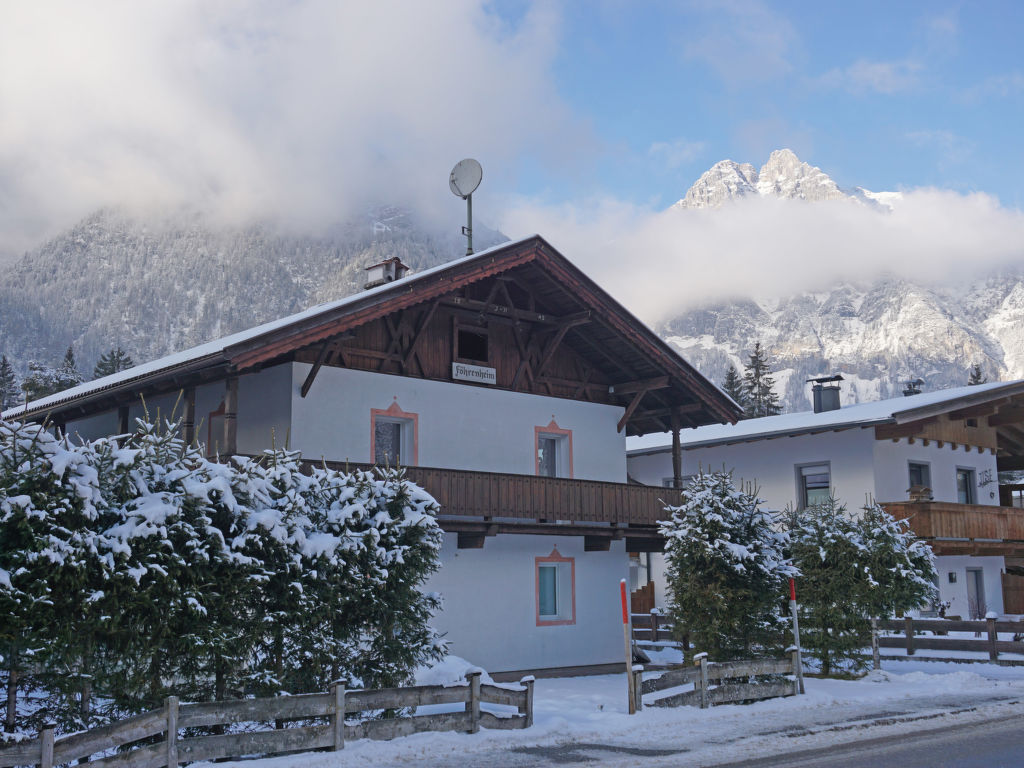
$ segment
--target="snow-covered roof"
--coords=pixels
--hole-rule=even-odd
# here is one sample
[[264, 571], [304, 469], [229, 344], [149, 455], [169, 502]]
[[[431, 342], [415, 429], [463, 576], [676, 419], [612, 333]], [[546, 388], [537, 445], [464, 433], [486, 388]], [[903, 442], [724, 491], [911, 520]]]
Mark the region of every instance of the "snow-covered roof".
[[335, 301], [319, 304], [300, 312], [121, 371], [77, 386], [0, 413], [2, 418], [17, 418], [20, 414], [49, 408], [67, 401], [178, 368], [188, 367], [220, 356], [226, 349], [303, 320], [314, 318], [319, 315], [333, 313], [351, 303], [361, 302], [374, 295], [398, 289], [403, 290], [417, 281], [439, 272], [470, 261], [484, 258], [493, 252], [518, 245], [539, 237], [534, 234], [500, 244], [491, 248], [409, 275], [401, 279], [359, 292]]
[[[686, 449], [748, 441], [834, 429], [845, 429], [884, 423], [902, 423], [997, 398], [1020, 394], [1024, 394], [1024, 379], [1008, 382], [995, 382], [936, 391], [847, 406], [835, 410], [816, 413], [809, 411], [739, 421], [735, 424], [714, 424], [681, 432], [681, 446]], [[651, 433], [627, 438], [627, 450], [630, 455], [640, 455], [671, 450], [671, 433]]]

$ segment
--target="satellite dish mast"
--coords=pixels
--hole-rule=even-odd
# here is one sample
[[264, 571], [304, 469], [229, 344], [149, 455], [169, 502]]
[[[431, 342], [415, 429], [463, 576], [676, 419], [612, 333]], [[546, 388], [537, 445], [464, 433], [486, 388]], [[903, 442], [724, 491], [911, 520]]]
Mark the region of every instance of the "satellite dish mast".
[[455, 195], [467, 200], [467, 225], [462, 228], [462, 234], [467, 237], [467, 248], [466, 255], [473, 255], [472, 224], [472, 194], [480, 185], [482, 178], [482, 166], [474, 159], [467, 158], [458, 162], [451, 172], [449, 182], [450, 189]]

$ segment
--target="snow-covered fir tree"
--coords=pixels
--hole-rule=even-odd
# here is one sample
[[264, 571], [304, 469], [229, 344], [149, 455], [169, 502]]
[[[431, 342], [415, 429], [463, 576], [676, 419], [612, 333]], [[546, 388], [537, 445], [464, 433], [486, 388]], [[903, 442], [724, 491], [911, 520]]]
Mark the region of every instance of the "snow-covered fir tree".
[[743, 380], [735, 366], [730, 365], [723, 381], [722, 388], [724, 392], [728, 395], [739, 405], [746, 410], [747, 402], [747, 398], [746, 389]]
[[987, 377], [983, 374], [982, 369], [980, 364], [975, 363], [970, 370], [967, 384], [971, 386], [983, 384], [987, 382]]
[[93, 374], [92, 378], [95, 380], [130, 368], [135, 365], [131, 357], [119, 346], [101, 355], [94, 368]]
[[22, 395], [13, 367], [6, 356], [7, 355], [0, 356], [0, 410], [5, 410], [16, 406], [21, 403]]
[[778, 396], [774, 390], [775, 384], [767, 354], [760, 342], [756, 342], [754, 349], [745, 365], [743, 381], [746, 400], [744, 404], [746, 418], [756, 418], [776, 415], [782, 412]]
[[23, 381], [22, 385], [25, 398], [30, 402], [65, 390], [82, 383], [83, 379], [77, 368], [73, 348], [69, 346], [60, 365], [56, 368], [31, 360], [28, 365], [28, 374]]
[[671, 619], [678, 632], [687, 632], [697, 651], [706, 651], [715, 661], [771, 653], [784, 645], [785, 620], [780, 611], [787, 578], [795, 573], [783, 554], [788, 539], [751, 490], [737, 489], [729, 473], [699, 473], [682, 492], [682, 505], [665, 507], [669, 516], [659, 529], [665, 537]]
[[[444, 656], [445, 645], [428, 624], [439, 598], [422, 592], [423, 581], [438, 565], [441, 538], [435, 501], [396, 471], [351, 474], [303, 466], [299, 454], [272, 451], [263, 457], [216, 464], [177, 437], [180, 425], [142, 423], [125, 440], [105, 439], [79, 445], [57, 439], [38, 426], [0, 422], [0, 676], [10, 692], [12, 717], [5, 730], [32, 730], [42, 719], [57, 722], [61, 731], [74, 730], [157, 706], [170, 692], [192, 700], [216, 700], [249, 695], [318, 691], [337, 678], [376, 688], [407, 683], [417, 665]], [[19, 705], [18, 690], [33, 689], [36, 714]]]
[[914, 538], [905, 520], [896, 521], [880, 506], [873, 503], [866, 506], [860, 515], [852, 516], [835, 498], [793, 514], [791, 554], [794, 565], [799, 569], [800, 625], [803, 646], [820, 662], [823, 673], [830, 674], [838, 665], [861, 665], [860, 652], [870, 641], [870, 619], [891, 617], [922, 606], [934, 597], [934, 559], [930, 547]]

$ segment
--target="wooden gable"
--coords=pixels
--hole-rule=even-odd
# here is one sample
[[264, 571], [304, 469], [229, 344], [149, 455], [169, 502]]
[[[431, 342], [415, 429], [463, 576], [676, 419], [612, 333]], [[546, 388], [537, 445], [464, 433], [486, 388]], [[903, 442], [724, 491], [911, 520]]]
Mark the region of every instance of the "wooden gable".
[[459, 260], [235, 336], [167, 359], [140, 366], [138, 376], [127, 374], [25, 412], [26, 418], [51, 418], [57, 423], [126, 404], [139, 397], [185, 389], [206, 381], [225, 379], [293, 360], [313, 365], [300, 393], [305, 397], [324, 365], [452, 382], [455, 361], [493, 371], [493, 382], [481, 386], [623, 406], [619, 429], [635, 434], [717, 422], [735, 422], [740, 413], [733, 402], [543, 239], [535, 236]]

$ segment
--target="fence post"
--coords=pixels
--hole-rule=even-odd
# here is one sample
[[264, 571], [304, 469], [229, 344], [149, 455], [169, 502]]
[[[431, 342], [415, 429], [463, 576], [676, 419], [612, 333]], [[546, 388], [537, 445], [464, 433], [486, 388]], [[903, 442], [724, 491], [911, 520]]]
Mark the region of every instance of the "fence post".
[[794, 695], [803, 694], [805, 693], [802, 668], [802, 654], [800, 648], [792, 648], [792, 663], [795, 677], [794, 684]]
[[526, 687], [526, 697], [525, 706], [519, 708], [520, 713], [525, 716], [523, 728], [530, 728], [533, 724], [533, 711], [534, 689], [535, 678], [531, 675], [521, 679], [520, 684]]
[[700, 671], [699, 687], [700, 693], [700, 708], [704, 709], [708, 708], [708, 683], [707, 656], [706, 652], [696, 655], [695, 659]]
[[178, 707], [179, 701], [177, 696], [170, 696], [165, 699], [166, 721], [166, 765], [170, 768], [177, 768], [178, 762], [177, 740], [178, 722]]
[[998, 658], [997, 641], [998, 637], [996, 629], [996, 618], [993, 616], [986, 616], [989, 651], [990, 660], [995, 662]]
[[333, 751], [338, 751], [344, 749], [345, 745], [344, 733], [345, 713], [346, 705], [345, 701], [346, 697], [346, 680], [340, 680], [335, 682], [330, 686], [330, 690], [333, 695], [333, 708], [331, 716], [331, 722], [334, 738], [334, 742]]
[[466, 711], [471, 713], [469, 733], [476, 733], [479, 731], [481, 683], [481, 671], [471, 671], [466, 673], [466, 678], [469, 682], [469, 700], [466, 704]]
[[913, 640], [914, 636], [913, 621], [910, 616], [904, 616], [904, 627], [906, 646], [906, 651], [908, 656], [914, 655], [914, 644]]
[[634, 707], [636, 712], [640, 712], [643, 708], [642, 695], [642, 675], [645, 668], [641, 665], [633, 666], [633, 677]]
[[41, 760], [40, 764], [41, 768], [53, 768], [54, 760], [54, 725], [46, 725], [41, 730], [40, 734]]
[[651, 612], [651, 639], [652, 643], [656, 643], [659, 638], [659, 615], [656, 610]]
[[879, 639], [878, 635], [879, 631], [877, 618], [871, 618], [871, 634], [872, 650], [873, 670], [881, 670], [880, 658]]

